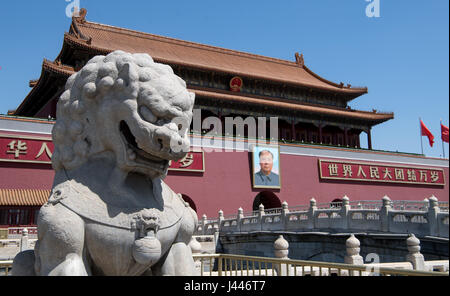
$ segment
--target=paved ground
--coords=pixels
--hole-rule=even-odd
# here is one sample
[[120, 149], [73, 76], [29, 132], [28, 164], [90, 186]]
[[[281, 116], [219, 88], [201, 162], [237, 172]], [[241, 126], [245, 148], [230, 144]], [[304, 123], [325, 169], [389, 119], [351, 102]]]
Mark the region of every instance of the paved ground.
[[1, 247], [0, 250], [0, 261], [5, 260], [12, 260], [19, 251], [19, 247], [11, 247], [7, 246], [9, 247]]
[[[13, 260], [13, 259], [20, 250], [19, 245], [19, 239], [3, 239], [1, 240], [0, 241], [0, 261], [5, 260]], [[29, 249], [34, 249], [34, 247], [36, 239], [31, 239], [29, 240], [28, 241], [29, 245]]]

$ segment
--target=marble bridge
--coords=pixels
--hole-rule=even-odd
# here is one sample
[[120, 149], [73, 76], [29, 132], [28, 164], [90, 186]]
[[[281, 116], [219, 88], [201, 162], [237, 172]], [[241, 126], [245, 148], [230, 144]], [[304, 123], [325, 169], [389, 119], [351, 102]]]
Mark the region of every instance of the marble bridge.
[[449, 224], [448, 201], [440, 202], [433, 196], [423, 201], [392, 201], [387, 195], [380, 201], [352, 201], [345, 195], [341, 202], [335, 203], [317, 204], [313, 197], [310, 201], [310, 206], [296, 206], [290, 208], [286, 202], [282, 203], [282, 208], [265, 210], [263, 205], [259, 206], [259, 211], [245, 214], [240, 207], [236, 215], [225, 216], [221, 210], [217, 219], [209, 219], [204, 215], [197, 226], [196, 235], [206, 235], [218, 232], [222, 234], [229, 233], [245, 233], [259, 231], [277, 231], [300, 232], [323, 231], [332, 232], [363, 232], [404, 234], [413, 233], [417, 236], [423, 237], [428, 236], [449, 238]]
[[216, 244], [216, 252], [231, 254], [273, 257], [272, 243], [280, 233], [290, 242], [292, 258], [298, 259], [334, 262], [343, 262], [345, 256], [335, 250], [341, 250], [345, 245], [345, 240], [352, 234], [356, 235], [361, 242], [363, 257], [376, 252], [382, 262], [391, 262], [402, 261], [407, 250], [404, 241], [411, 233], [421, 239], [423, 253], [427, 260], [435, 260], [448, 259], [449, 215], [447, 201], [440, 201], [434, 196], [422, 201], [404, 201], [392, 200], [386, 196], [379, 201], [352, 201], [346, 196], [338, 203], [329, 203], [319, 204], [312, 198], [309, 205], [290, 207], [285, 201], [280, 209], [266, 209], [261, 205], [258, 212], [244, 213], [242, 209], [237, 210], [237, 214], [224, 216], [223, 212], [219, 210], [219, 216], [215, 219], [208, 219], [205, 215], [198, 223], [196, 236], [214, 235], [214, 240]]

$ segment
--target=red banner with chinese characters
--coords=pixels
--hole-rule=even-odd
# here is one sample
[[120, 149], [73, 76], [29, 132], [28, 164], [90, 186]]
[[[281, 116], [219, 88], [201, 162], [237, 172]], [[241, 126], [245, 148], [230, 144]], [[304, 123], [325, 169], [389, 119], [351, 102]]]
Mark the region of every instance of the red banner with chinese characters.
[[54, 146], [50, 138], [15, 135], [0, 135], [0, 161], [15, 162], [42, 163], [50, 164]]
[[[10, 135], [0, 134], [0, 161], [15, 162], [40, 163], [51, 164], [51, 158], [54, 148], [51, 138], [25, 136], [19, 135]], [[198, 152], [190, 152], [182, 159], [178, 161], [172, 161], [168, 170], [186, 171], [203, 172], [205, 171], [205, 167], [203, 151]]]
[[435, 168], [429, 168], [394, 165], [379, 164], [373, 163], [351, 162], [319, 159], [319, 164], [320, 178], [323, 179], [339, 180], [358, 181], [376, 182], [397, 183], [411, 184], [434, 185], [445, 186], [445, 175], [443, 169]]
[[201, 152], [188, 152], [184, 158], [178, 161], [171, 161], [170, 165], [169, 170], [180, 171], [181, 171], [204, 172], [205, 170], [204, 155], [202, 150]]

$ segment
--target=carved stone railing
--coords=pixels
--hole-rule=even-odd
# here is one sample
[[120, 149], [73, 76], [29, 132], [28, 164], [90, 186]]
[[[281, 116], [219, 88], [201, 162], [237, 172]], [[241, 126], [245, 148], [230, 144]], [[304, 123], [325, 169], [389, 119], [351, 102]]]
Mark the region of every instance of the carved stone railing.
[[432, 236], [449, 238], [449, 223], [448, 202], [440, 202], [433, 196], [423, 201], [392, 201], [387, 195], [380, 201], [357, 201], [351, 202], [345, 195], [340, 203], [317, 204], [314, 198], [311, 199], [309, 207], [299, 206], [290, 209], [285, 201], [282, 205], [283, 208], [266, 210], [260, 205], [259, 210], [254, 212], [244, 214], [241, 207], [236, 215], [224, 217], [223, 212], [219, 210], [219, 218], [210, 220], [204, 215], [197, 226], [196, 235], [203, 235], [218, 233], [232, 233], [262, 231], [288, 231], [293, 232], [316, 231], [345, 231], [349, 232], [362, 231], [386, 233], [414, 233], [419, 236]]

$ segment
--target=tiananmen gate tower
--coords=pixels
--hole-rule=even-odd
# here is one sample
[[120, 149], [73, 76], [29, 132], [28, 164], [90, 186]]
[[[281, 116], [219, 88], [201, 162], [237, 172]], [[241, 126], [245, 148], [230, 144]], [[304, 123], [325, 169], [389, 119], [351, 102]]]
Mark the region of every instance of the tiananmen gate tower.
[[[165, 182], [196, 210], [198, 215], [216, 216], [220, 208], [226, 214], [234, 214], [240, 206], [247, 212], [257, 209], [260, 202], [267, 208], [279, 208], [284, 200], [291, 205], [306, 205], [313, 196], [319, 203], [339, 200], [346, 195], [352, 200], [379, 200], [386, 195], [395, 200], [422, 200], [435, 195], [439, 200], [448, 201], [448, 160], [426, 157], [416, 154], [372, 150], [371, 127], [395, 118], [393, 113], [353, 110], [347, 103], [369, 92], [366, 87], [355, 87], [348, 84], [331, 82], [315, 73], [306, 66], [303, 55], [295, 52], [293, 61], [284, 60], [145, 33], [87, 21], [86, 10], [82, 9], [79, 17], [73, 17], [68, 33], [64, 34], [61, 51], [53, 61], [44, 59], [39, 79], [30, 81], [31, 90], [17, 109], [0, 116], [0, 227], [34, 225], [39, 207], [46, 202], [52, 188], [53, 172], [51, 165], [52, 144], [51, 131], [56, 115], [56, 105], [68, 78], [82, 68], [91, 58], [118, 50], [134, 53], [147, 53], [157, 62], [170, 65], [175, 73], [185, 81], [188, 89], [195, 94], [195, 109], [201, 110], [201, 120], [212, 116], [224, 123], [226, 118], [266, 118], [268, 127], [269, 118], [278, 118], [278, 154], [272, 157], [276, 158], [280, 183], [277, 187], [255, 187], [253, 154], [250, 149], [256, 142], [247, 129], [214, 135], [215, 142], [210, 145], [211, 130], [193, 122], [190, 131], [192, 150], [185, 158], [172, 164]], [[243, 148], [232, 153], [224, 151], [206, 151], [203, 143], [208, 143], [210, 149], [241, 143]], [[359, 141], [364, 132], [367, 136], [368, 148], [362, 148]]]

